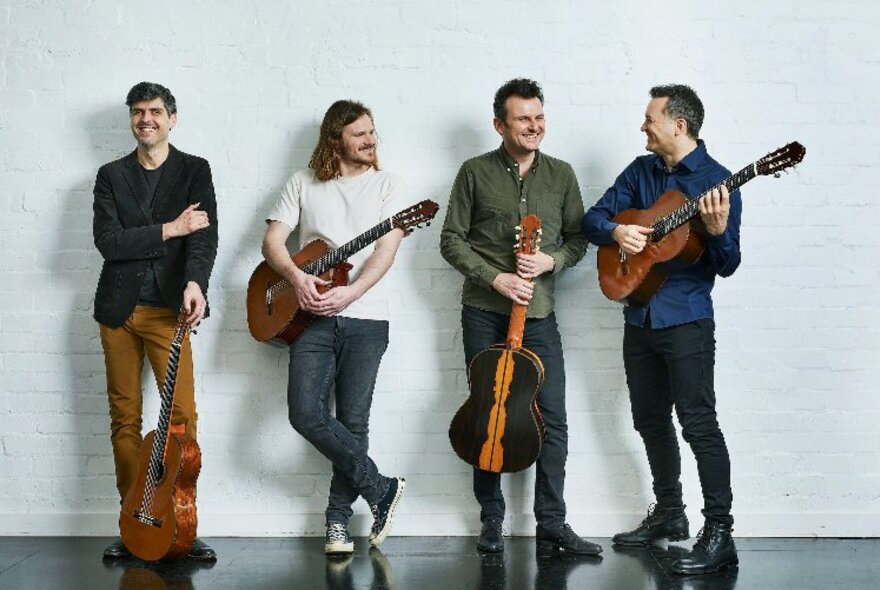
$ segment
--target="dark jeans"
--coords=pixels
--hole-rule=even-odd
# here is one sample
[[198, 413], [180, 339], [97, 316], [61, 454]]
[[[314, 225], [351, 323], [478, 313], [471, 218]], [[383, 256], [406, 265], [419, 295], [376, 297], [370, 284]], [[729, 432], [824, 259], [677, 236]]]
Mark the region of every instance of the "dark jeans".
[[[352, 513], [352, 504], [360, 495], [371, 505], [376, 504], [388, 488], [388, 479], [380, 475], [374, 462], [368, 455], [369, 416], [374, 388], [380, 362], [388, 343], [388, 325], [386, 321], [364, 320], [337, 316], [316, 318], [303, 335], [290, 346], [288, 394], [289, 418], [292, 426], [332, 463], [333, 467], [326, 518], [327, 522], [348, 523]], [[329, 396], [335, 385], [336, 417], [330, 413]]]
[[732, 524], [731, 507], [730, 462], [727, 447], [716, 417], [714, 383], [714, 358], [715, 354], [714, 321], [700, 320], [683, 325], [655, 330], [648, 327], [625, 326], [623, 353], [635, 429], [639, 432], [644, 442], [653, 478], [653, 487], [658, 505], [667, 508], [682, 507], [682, 491], [680, 482], [681, 458], [671, 413], [674, 406], [685, 439], [695, 455], [704, 499], [703, 515], [708, 519]]
[[[546, 426], [547, 436], [536, 463], [534, 513], [538, 523], [549, 528], [556, 528], [565, 521], [566, 508], [563, 496], [568, 443], [568, 434], [566, 417], [564, 361], [560, 337], [554, 313], [545, 318], [526, 320], [522, 346], [538, 355], [544, 365], [545, 379], [536, 400]], [[463, 339], [466, 363], [469, 365], [474, 356], [489, 346], [506, 341], [510, 317], [465, 306], [462, 310]], [[502, 493], [499, 474], [474, 468], [473, 488], [475, 496], [480, 505], [482, 522], [491, 518], [504, 519], [505, 503]]]

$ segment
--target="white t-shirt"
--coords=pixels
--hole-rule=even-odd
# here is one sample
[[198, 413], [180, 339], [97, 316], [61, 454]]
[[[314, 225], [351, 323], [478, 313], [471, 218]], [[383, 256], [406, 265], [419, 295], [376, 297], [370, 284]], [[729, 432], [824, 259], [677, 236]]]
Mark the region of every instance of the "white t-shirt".
[[[282, 190], [280, 199], [268, 216], [267, 221], [280, 221], [292, 229], [299, 227], [299, 243], [297, 251], [316, 239], [324, 240], [331, 249], [338, 248], [397, 213], [405, 199], [405, 187], [401, 178], [391, 173], [371, 168], [354, 177], [342, 177], [327, 181], [318, 180], [311, 169], [300, 170], [294, 173]], [[388, 294], [381, 288], [381, 280], [357, 300], [351, 303], [340, 315], [359, 319], [388, 320]], [[351, 256], [348, 261], [353, 267], [349, 274], [349, 283], [354, 282], [360, 274], [366, 261], [374, 250], [374, 242]]]

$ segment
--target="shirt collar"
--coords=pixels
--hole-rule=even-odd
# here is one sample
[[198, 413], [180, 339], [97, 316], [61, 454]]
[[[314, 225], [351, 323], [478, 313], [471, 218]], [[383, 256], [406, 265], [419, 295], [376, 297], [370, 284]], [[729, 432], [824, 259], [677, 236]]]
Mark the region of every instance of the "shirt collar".
[[[672, 170], [673, 173], [684, 171], [691, 172], [695, 171], [707, 156], [707, 152], [704, 141], [698, 138], [696, 148], [686, 155]], [[656, 154], [655, 166], [665, 171], [666, 167], [662, 157]]]
[[[497, 153], [499, 157], [508, 170], [517, 169], [519, 168], [518, 162], [509, 154], [503, 144], [498, 148]], [[535, 156], [530, 171], [534, 171], [539, 165], [542, 159], [542, 154], [539, 150], [535, 152]]]

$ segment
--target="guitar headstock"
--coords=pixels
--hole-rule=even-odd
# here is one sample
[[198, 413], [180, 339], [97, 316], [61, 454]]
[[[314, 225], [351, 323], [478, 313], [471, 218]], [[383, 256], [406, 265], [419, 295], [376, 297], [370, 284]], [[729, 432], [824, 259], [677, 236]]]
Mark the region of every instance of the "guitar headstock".
[[423, 200], [415, 205], [404, 210], [398, 213], [392, 217], [392, 223], [395, 228], [399, 228], [408, 234], [421, 225], [429, 226], [431, 221], [434, 217], [439, 209], [439, 205], [435, 202], [430, 200]]
[[517, 253], [528, 254], [534, 254], [539, 250], [541, 233], [541, 222], [538, 216], [534, 214], [529, 214], [521, 219], [520, 223], [516, 228], [516, 243], [513, 250]]
[[797, 142], [792, 142], [781, 148], [764, 156], [755, 163], [757, 175], [772, 175], [778, 177], [782, 171], [798, 164], [803, 160], [806, 151], [804, 146]]
[[190, 314], [185, 307], [181, 307], [177, 319], [175, 327], [175, 332], [171, 342], [181, 344], [183, 340], [189, 332], [195, 333], [191, 324], [187, 320]]

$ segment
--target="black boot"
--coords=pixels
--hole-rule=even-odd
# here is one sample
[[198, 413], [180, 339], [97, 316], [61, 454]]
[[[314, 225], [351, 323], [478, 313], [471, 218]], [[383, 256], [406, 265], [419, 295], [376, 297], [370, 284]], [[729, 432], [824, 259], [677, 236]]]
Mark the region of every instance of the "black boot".
[[615, 535], [612, 540], [614, 544], [626, 546], [640, 546], [649, 545], [658, 540], [666, 538], [672, 541], [685, 540], [689, 538], [689, 524], [683, 506], [675, 509], [667, 509], [652, 504], [648, 511], [648, 515], [635, 530]]
[[587, 541], [575, 533], [567, 523], [564, 523], [556, 529], [548, 529], [539, 523], [536, 528], [536, 543], [538, 552], [543, 556], [550, 555], [557, 551], [561, 551], [571, 555], [599, 555], [602, 551], [602, 547], [597, 544]]
[[477, 541], [477, 546], [478, 550], [488, 553], [495, 553], [502, 552], [504, 548], [502, 525], [502, 521], [495, 518], [490, 518], [483, 522], [481, 532]]
[[700, 574], [714, 572], [727, 567], [734, 567], [738, 565], [738, 558], [736, 549], [732, 536], [732, 525], [708, 520], [698, 535], [697, 541], [689, 555], [672, 564], [671, 568], [673, 572], [680, 574]]

